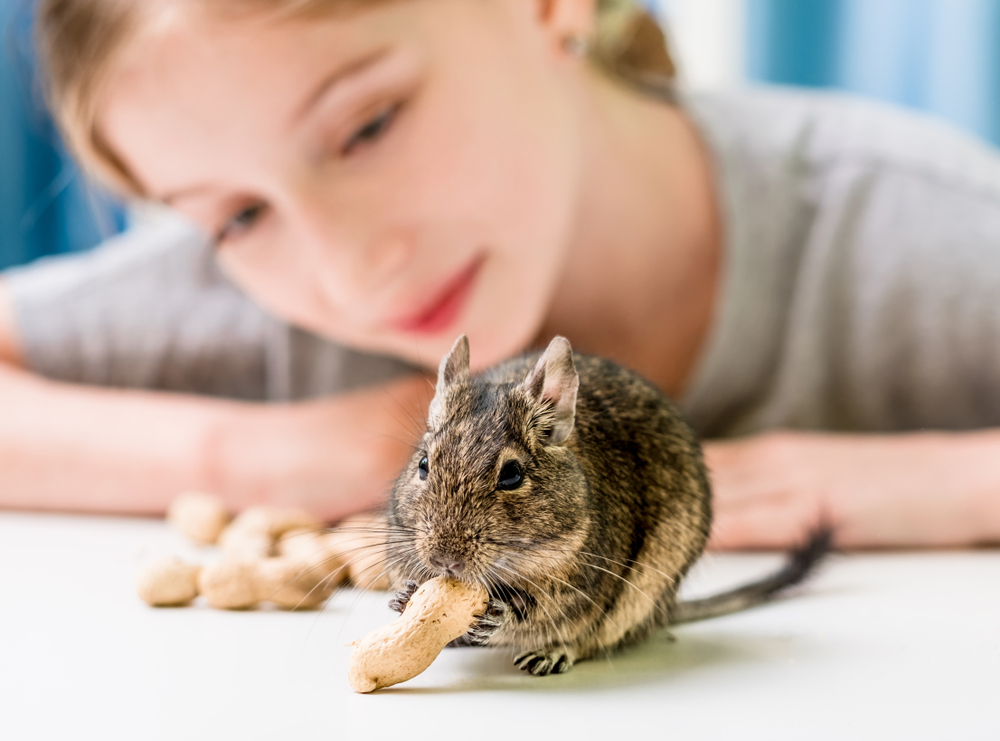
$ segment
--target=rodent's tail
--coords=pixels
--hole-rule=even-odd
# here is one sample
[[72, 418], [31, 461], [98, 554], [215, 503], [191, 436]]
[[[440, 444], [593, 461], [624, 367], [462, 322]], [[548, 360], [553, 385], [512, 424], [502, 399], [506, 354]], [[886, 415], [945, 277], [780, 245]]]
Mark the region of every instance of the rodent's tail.
[[686, 623], [720, 616], [740, 611], [769, 601], [783, 590], [799, 583], [811, 574], [820, 561], [832, 550], [833, 529], [824, 525], [813, 531], [803, 546], [789, 552], [787, 561], [781, 569], [769, 577], [714, 596], [701, 599], [682, 601], [675, 606], [671, 619], [671, 624]]

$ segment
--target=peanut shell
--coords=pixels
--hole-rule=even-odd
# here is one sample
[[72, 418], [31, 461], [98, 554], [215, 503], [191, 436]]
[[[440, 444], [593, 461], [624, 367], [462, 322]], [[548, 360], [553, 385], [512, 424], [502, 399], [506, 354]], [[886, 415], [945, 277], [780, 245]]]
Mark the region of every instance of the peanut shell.
[[168, 557], [156, 561], [146, 566], [140, 573], [137, 584], [137, 591], [140, 598], [151, 606], [179, 606], [190, 602], [199, 594], [197, 581], [201, 567], [185, 563], [174, 557]]
[[412, 596], [403, 613], [398, 619], [350, 645], [354, 646], [349, 665], [349, 684], [356, 692], [367, 693], [411, 679], [424, 671], [434, 660], [448, 643], [466, 633], [477, 616], [485, 610], [488, 600], [487, 590], [480, 584], [470, 584], [447, 577], [437, 577], [422, 584]]
[[229, 514], [221, 498], [215, 495], [192, 491], [181, 495], [174, 499], [167, 512], [167, 520], [182, 533], [190, 539], [203, 544], [214, 544], [217, 540], [229, 521]]
[[259, 577], [257, 564], [252, 562], [224, 561], [204, 568], [198, 576], [198, 589], [211, 606], [220, 609], [246, 609], [254, 606], [266, 597]]

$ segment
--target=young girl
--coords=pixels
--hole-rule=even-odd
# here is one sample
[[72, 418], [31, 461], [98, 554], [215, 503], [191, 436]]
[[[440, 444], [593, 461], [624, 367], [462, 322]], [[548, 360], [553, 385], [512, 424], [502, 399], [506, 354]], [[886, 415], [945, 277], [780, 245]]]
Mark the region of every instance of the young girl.
[[[967, 545], [1000, 539], [1000, 322], [1000, 156], [931, 122], [845, 98], [774, 90], [670, 98], [657, 79], [670, 65], [649, 50], [650, 24], [622, 4], [579, 0], [48, 0], [40, 14], [56, 112], [81, 161], [126, 193], [170, 206], [191, 222], [137, 231], [92, 254], [8, 274], [0, 294], [0, 495], [7, 506], [156, 513], [183, 487], [218, 490], [237, 508], [256, 501], [296, 502], [333, 519], [381, 500], [424, 415], [430, 392], [425, 374], [464, 331], [479, 369], [561, 333], [580, 351], [604, 355], [639, 371], [681, 402], [706, 444], [716, 497], [716, 546], [775, 547], [791, 544], [822, 515], [834, 521], [841, 546]], [[217, 264], [271, 314], [256, 309], [218, 271]]]

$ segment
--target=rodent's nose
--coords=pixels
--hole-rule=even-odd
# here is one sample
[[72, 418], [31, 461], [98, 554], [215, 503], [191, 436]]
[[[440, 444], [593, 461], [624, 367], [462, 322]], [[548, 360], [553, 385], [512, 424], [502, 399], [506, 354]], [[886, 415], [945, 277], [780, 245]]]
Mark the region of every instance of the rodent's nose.
[[456, 575], [462, 572], [465, 567], [464, 561], [453, 557], [435, 554], [429, 558], [430, 562], [434, 567], [452, 575]]

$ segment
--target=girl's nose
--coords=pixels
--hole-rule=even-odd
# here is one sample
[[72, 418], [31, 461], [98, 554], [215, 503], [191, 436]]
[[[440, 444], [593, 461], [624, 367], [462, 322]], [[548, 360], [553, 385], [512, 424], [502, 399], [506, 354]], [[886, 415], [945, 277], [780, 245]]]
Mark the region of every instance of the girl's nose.
[[412, 241], [398, 235], [378, 239], [350, 241], [333, 247], [339, 254], [327, 263], [338, 273], [343, 285], [345, 293], [350, 300], [364, 300], [391, 284], [410, 262], [413, 252]]
[[352, 300], [367, 297], [387, 284], [409, 265], [415, 251], [413, 235], [406, 230], [384, 230], [373, 236], [362, 236], [367, 230], [361, 225], [346, 224], [332, 215], [330, 208], [306, 208], [301, 203], [298, 212], [298, 238], [310, 246], [318, 270], [327, 274], [327, 278], [339, 284], [345, 300]]
[[409, 262], [414, 250], [413, 239], [404, 234], [391, 234], [374, 240], [366, 247], [361, 248], [366, 263], [366, 269], [372, 276], [376, 284], [383, 284], [398, 275]]

